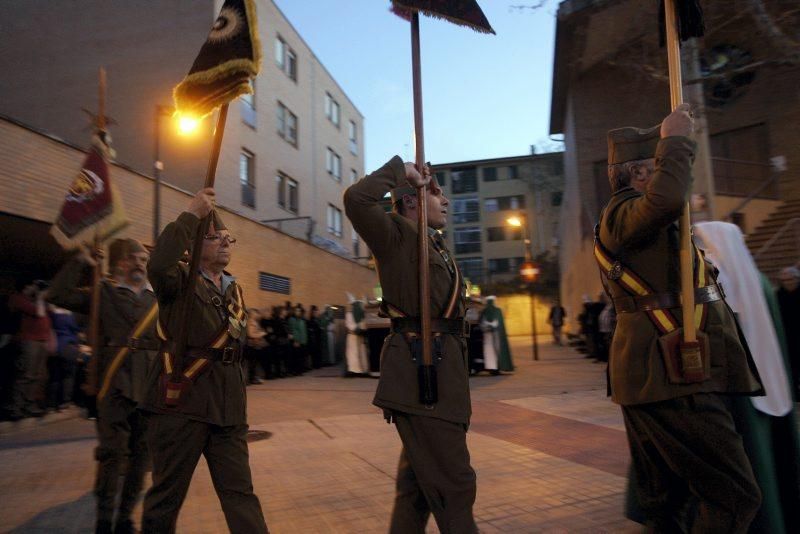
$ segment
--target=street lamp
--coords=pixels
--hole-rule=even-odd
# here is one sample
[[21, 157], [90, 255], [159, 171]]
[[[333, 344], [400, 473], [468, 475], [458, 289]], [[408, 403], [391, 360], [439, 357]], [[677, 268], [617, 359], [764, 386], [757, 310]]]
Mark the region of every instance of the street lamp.
[[[160, 199], [161, 173], [164, 169], [164, 165], [160, 158], [160, 145], [161, 119], [164, 117], [175, 117], [175, 110], [172, 106], [156, 105], [154, 117], [154, 150], [153, 154], [154, 192], [153, 223], [153, 244], [156, 243], [160, 230]], [[190, 135], [197, 131], [200, 124], [200, 120], [189, 116], [183, 115], [178, 118], [178, 132], [182, 135]]]
[[522, 279], [528, 283], [530, 302], [532, 328], [533, 358], [537, 362], [539, 359], [537, 335], [536, 314], [533, 284], [538, 277], [540, 270], [532, 260], [531, 247], [531, 243], [528, 234], [527, 221], [525, 215], [509, 217], [506, 221], [512, 227], [522, 227], [524, 253], [525, 261], [521, 264], [519, 273]]

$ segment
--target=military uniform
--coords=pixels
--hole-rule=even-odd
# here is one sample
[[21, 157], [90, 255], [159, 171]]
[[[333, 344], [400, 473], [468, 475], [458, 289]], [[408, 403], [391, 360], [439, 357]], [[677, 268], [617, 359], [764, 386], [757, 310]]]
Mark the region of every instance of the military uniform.
[[[451, 327], [464, 324], [465, 304], [460, 273], [438, 232], [430, 231], [429, 258], [431, 309], [438, 349], [433, 353], [438, 376], [438, 403], [427, 407], [419, 401], [418, 366], [406, 335], [413, 334], [420, 314], [418, 264], [417, 224], [396, 213], [387, 214], [380, 203], [386, 193], [407, 185], [404, 162], [396, 155], [386, 165], [350, 187], [344, 197], [346, 213], [375, 256], [383, 292], [384, 308], [393, 318], [392, 333], [385, 339], [381, 355], [381, 374], [374, 401], [394, 420], [403, 444], [397, 475], [397, 493], [391, 523], [391, 533], [423, 532], [431, 511], [442, 533], [461, 533], [478, 532], [471, 512], [476, 493], [476, 477], [470, 463], [466, 442], [466, 432], [471, 413], [468, 377], [469, 371], [465, 339], [466, 329]], [[442, 317], [450, 317], [449, 321], [437, 323]]]
[[[158, 326], [163, 342], [156, 363], [151, 370], [144, 410], [148, 413], [149, 442], [153, 455], [153, 485], [146, 495], [144, 506], [143, 532], [174, 532], [179, 511], [187, 493], [191, 478], [201, 454], [205, 456], [229, 529], [233, 532], [267, 532], [261, 506], [253, 491], [246, 438], [247, 428], [246, 405], [246, 366], [241, 353], [247, 337], [245, 308], [240, 287], [229, 273], [223, 273], [221, 289], [205, 275], [198, 273], [193, 311], [188, 320], [189, 329], [181, 379], [186, 384], [176, 407], [166, 404], [166, 385], [175, 370], [172, 355], [175, 349], [171, 336], [178, 328], [181, 293], [188, 273], [188, 266], [179, 260], [191, 246], [200, 222], [194, 214], [184, 212], [161, 233], [148, 265], [148, 275], [158, 298], [160, 310]], [[224, 228], [215, 215], [217, 230]]]
[[[115, 531], [122, 532], [129, 530], [131, 514], [141, 491], [148, 458], [145, 436], [146, 422], [136, 408], [144, 399], [147, 374], [154, 361], [158, 347], [154, 319], [138, 338], [132, 338], [133, 330], [148, 314], [155, 315], [156, 298], [149, 284], [139, 293], [121, 282], [106, 278], [100, 285], [98, 376], [105, 394], [98, 402], [98, 420], [97, 425], [99, 444], [95, 451], [98, 467], [94, 492], [97, 498], [98, 531], [110, 531], [118, 490], [119, 475], [124, 472], [124, 479], [117, 516]], [[87, 264], [78, 259], [73, 259], [65, 265], [53, 280], [48, 293], [48, 300], [55, 305], [80, 313], [89, 314], [91, 302], [91, 288], [78, 288]], [[139, 243], [131, 240], [118, 240], [111, 246], [110, 259], [113, 266], [117, 256], [131, 252], [146, 252]], [[127, 354], [121, 352], [124, 347], [128, 348]]]
[[619, 187], [603, 211], [597, 233], [595, 253], [601, 266], [602, 279], [618, 313], [609, 366], [612, 399], [622, 407], [638, 484], [637, 495], [645, 514], [658, 532], [679, 528], [679, 511], [688, 501], [698, 505], [696, 516], [688, 526], [694, 532], [744, 532], [759, 506], [760, 494], [723, 394], [758, 395], [763, 389], [732, 314], [715, 279], [715, 268], [694, 249], [696, 308], [695, 319], [701, 344], [705, 347], [701, 374], [689, 377], [675, 345], [666, 341], [680, 338], [682, 318], [680, 307], [679, 231], [677, 221], [691, 187], [695, 144], [686, 137], [669, 137], [659, 141], [659, 127], [648, 130], [626, 128], [609, 132], [609, 165], [655, 157], [655, 173], [643, 194], [630, 187]]

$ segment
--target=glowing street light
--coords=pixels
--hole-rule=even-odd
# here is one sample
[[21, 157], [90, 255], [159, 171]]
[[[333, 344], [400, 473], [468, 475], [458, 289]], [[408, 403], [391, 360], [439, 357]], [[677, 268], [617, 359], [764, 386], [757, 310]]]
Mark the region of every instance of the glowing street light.
[[519, 217], [513, 216], [514, 217], [509, 217], [506, 222], [510, 225], [516, 227], [520, 227], [523, 225], [522, 221]]
[[181, 135], [191, 135], [195, 133], [199, 128], [200, 123], [200, 119], [190, 116], [184, 115], [180, 115], [177, 117], [178, 125], [178, 130]]

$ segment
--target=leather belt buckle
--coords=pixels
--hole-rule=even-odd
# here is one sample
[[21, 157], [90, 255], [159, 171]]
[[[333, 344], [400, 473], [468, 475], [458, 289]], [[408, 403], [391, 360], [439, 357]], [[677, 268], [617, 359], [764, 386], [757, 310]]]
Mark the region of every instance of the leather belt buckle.
[[235, 354], [235, 351], [233, 347], [225, 347], [223, 350], [221, 359], [222, 363], [227, 365], [233, 363]]
[[134, 350], [138, 350], [139, 346], [139, 340], [138, 338], [130, 337], [127, 341], [127, 348], [132, 351]]

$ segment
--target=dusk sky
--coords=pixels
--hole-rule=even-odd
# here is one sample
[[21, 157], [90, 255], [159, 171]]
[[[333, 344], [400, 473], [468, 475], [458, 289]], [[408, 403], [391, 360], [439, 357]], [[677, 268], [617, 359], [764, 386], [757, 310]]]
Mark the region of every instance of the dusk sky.
[[[515, 9], [511, 6], [538, 4], [532, 0], [481, 0], [480, 5], [498, 35], [486, 35], [439, 20], [423, 17], [421, 24], [421, 46], [426, 158], [434, 164], [467, 160], [529, 154], [531, 144], [547, 141], [556, 9], [559, 0], [550, 0], [540, 9]], [[371, 172], [397, 153], [406, 160], [412, 159], [413, 109], [411, 86], [410, 24], [389, 12], [390, 0], [274, 0], [365, 117], [366, 171]]]

